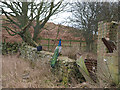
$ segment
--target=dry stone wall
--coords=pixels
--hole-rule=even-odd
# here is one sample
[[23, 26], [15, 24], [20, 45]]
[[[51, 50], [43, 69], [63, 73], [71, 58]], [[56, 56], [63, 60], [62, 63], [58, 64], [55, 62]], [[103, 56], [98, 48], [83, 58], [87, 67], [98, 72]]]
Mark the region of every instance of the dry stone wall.
[[[84, 80], [84, 79], [81, 73], [80, 73], [75, 60], [69, 58], [65, 56], [59, 56], [57, 62], [56, 66], [54, 67], [56, 68], [51, 68], [52, 73], [58, 77], [59, 81], [63, 83], [65, 85], [69, 85], [67, 84], [72, 83], [74, 84], [79, 82], [83, 82]], [[29, 46], [25, 44], [22, 44], [20, 49], [21, 57], [27, 59], [28, 59], [34, 62], [35, 61], [44, 60], [48, 60], [45, 62], [50, 62], [51, 59], [54, 53], [49, 52], [45, 51], [37, 51], [37, 49], [33, 47]]]
[[32, 61], [34, 61], [46, 58], [47, 57], [50, 59], [52, 57], [53, 53], [48, 52], [44, 51], [37, 51], [37, 48], [30, 46], [23, 44], [25, 45], [22, 45], [20, 49], [21, 57], [24, 58], [28, 59]]

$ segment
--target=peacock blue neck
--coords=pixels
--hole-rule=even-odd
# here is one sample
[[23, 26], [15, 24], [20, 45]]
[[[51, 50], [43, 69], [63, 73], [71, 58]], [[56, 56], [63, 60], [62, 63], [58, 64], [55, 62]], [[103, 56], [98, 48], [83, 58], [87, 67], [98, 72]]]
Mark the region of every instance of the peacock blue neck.
[[61, 40], [60, 38], [58, 46], [61, 46]]

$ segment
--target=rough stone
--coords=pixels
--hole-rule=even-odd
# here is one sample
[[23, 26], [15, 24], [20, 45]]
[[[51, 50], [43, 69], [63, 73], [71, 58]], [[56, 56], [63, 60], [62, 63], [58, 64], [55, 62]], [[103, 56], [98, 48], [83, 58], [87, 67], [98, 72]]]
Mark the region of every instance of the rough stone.
[[[69, 58], [65, 56], [59, 56], [57, 62], [56, 66], [54, 67], [56, 68], [51, 68], [51, 70], [53, 73], [53, 74], [57, 76], [59, 80], [59, 82], [61, 82], [65, 85], [66, 85], [67, 87], [68, 83], [79, 82], [81, 81], [81, 83], [84, 79], [81, 73], [80, 73], [76, 63], [75, 60]], [[45, 51], [38, 51], [33, 47], [25, 45], [24, 46], [24, 42], [22, 46], [20, 49], [21, 57], [24, 58], [28, 59], [32, 61], [44, 60], [42, 61], [47, 60], [49, 63], [54, 53]]]

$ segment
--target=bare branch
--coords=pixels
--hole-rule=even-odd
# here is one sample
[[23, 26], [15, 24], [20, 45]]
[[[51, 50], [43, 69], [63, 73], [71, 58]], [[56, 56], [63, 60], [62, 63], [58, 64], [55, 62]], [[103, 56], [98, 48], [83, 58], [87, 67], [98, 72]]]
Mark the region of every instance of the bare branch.
[[[4, 26], [1, 26], [5, 28], [8, 33], [12, 36], [13, 36], [18, 34], [18, 32], [16, 32], [8, 27]], [[10, 31], [14, 33], [15, 34], [11, 34]]]
[[10, 18], [11, 17], [7, 15], [7, 11], [6, 13], [2, 8], [2, 13], [4, 13], [7, 18], [8, 19], [14, 24], [18, 26], [19, 28], [20, 26], [20, 25], [12, 19]]

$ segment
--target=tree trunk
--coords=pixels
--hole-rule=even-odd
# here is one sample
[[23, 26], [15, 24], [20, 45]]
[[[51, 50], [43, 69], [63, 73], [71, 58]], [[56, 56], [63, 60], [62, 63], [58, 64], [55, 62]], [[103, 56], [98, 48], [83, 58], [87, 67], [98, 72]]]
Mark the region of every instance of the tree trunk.
[[37, 41], [37, 36], [38, 38], [40, 27], [39, 29], [40, 25], [37, 24], [34, 28], [34, 33], [33, 40], [36, 41]]
[[27, 44], [35, 47], [39, 45], [32, 39], [31, 35], [27, 32], [24, 34], [22, 34], [20, 35], [23, 41], [27, 43]]

